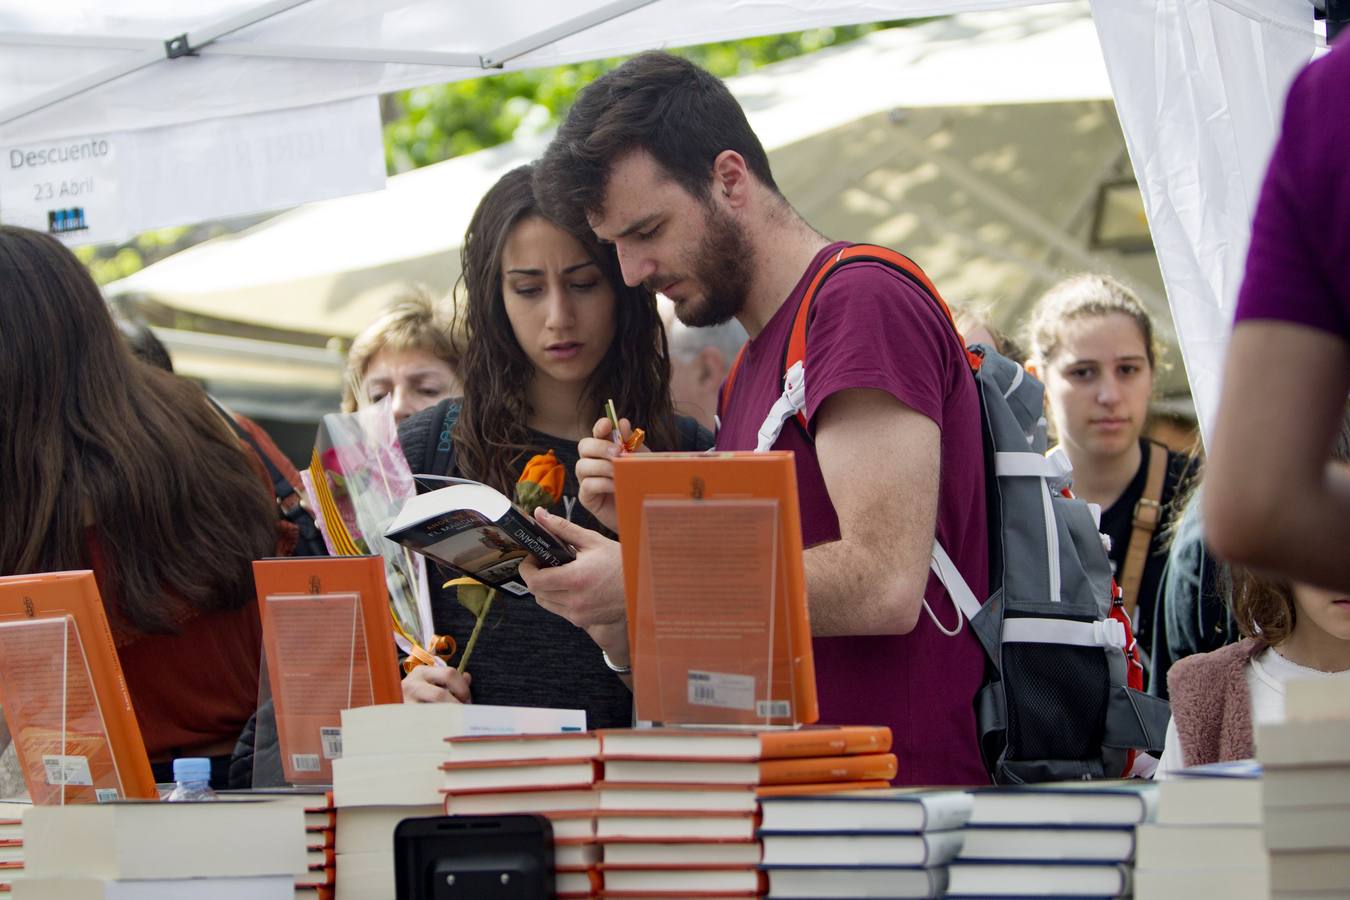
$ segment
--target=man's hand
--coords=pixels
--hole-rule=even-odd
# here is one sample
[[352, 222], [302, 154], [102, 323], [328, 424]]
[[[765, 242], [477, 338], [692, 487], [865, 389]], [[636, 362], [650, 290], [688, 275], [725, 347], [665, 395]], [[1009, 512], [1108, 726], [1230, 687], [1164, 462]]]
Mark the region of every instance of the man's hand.
[[467, 704], [472, 702], [470, 690], [471, 676], [467, 673], [462, 674], [452, 667], [444, 666], [418, 665], [402, 680], [402, 691], [405, 703], [417, 703], [453, 702]]
[[[579, 485], [579, 498], [584, 507], [609, 529], [618, 532], [615, 503], [612, 459], [626, 452], [612, 439], [613, 424], [608, 417], [602, 417], [594, 424], [592, 437], [582, 439], [578, 445], [579, 460], [575, 470]], [[633, 431], [628, 419], [619, 419], [620, 435], [626, 441]], [[634, 452], [650, 452], [645, 446]]]
[[563, 566], [540, 568], [532, 557], [521, 564], [519, 572], [540, 606], [585, 630], [618, 666], [624, 664], [628, 657], [625, 602], [620, 544], [597, 533], [540, 509], [535, 512], [536, 521], [560, 539], [578, 549], [576, 560]]

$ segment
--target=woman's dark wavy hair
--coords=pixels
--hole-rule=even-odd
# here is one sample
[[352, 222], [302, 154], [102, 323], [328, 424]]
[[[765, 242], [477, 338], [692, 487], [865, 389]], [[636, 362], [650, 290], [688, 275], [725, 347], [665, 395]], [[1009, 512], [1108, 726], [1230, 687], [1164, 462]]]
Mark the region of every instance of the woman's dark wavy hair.
[[[453, 433], [457, 465], [464, 474], [510, 494], [528, 452], [535, 452], [527, 425], [532, 413], [525, 395], [535, 370], [514, 334], [505, 309], [502, 285], [502, 257], [508, 237], [515, 224], [534, 216], [559, 224], [540, 210], [532, 186], [534, 167], [526, 164], [507, 173], [483, 197], [473, 215], [463, 244], [460, 282], [463, 292], [456, 307], [467, 339], [463, 373], [465, 392], [461, 414]], [[558, 225], [574, 237], [599, 266], [615, 292], [616, 330], [610, 347], [587, 384], [584, 401], [599, 419], [605, 400], [612, 397], [620, 414], [647, 431], [649, 445], [656, 450], [676, 449], [676, 430], [669, 387], [670, 367], [666, 338], [652, 293], [645, 288], [625, 286], [614, 249], [599, 243], [587, 228], [579, 231]]]
[[[1240, 566], [1233, 566], [1232, 571], [1233, 592], [1231, 600], [1234, 619], [1239, 630], [1245, 637], [1257, 638], [1270, 645], [1278, 645], [1290, 636], [1297, 623], [1297, 610], [1292, 585], [1286, 580], [1259, 574]], [[1350, 463], [1350, 401], [1345, 408], [1341, 428], [1332, 449], [1331, 458], [1340, 463]]]
[[0, 225], [0, 443], [0, 576], [91, 568], [86, 536], [90, 528], [106, 563], [100, 588], [107, 600], [116, 597], [114, 622], [147, 633], [170, 633], [196, 610], [237, 609], [255, 598], [250, 561], [274, 552], [277, 512], [270, 491], [198, 386], [133, 358], [94, 282], [73, 254], [53, 237], [23, 228]]

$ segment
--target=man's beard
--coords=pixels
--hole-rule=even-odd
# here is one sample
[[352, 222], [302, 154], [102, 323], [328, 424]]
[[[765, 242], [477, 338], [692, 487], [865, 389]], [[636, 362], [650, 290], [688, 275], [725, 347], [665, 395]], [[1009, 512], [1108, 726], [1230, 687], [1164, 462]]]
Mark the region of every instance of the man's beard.
[[704, 235], [699, 245], [693, 267], [696, 282], [705, 294], [700, 301], [677, 303], [675, 313], [682, 323], [691, 327], [707, 327], [725, 323], [742, 312], [749, 292], [753, 265], [753, 250], [741, 226], [730, 216], [710, 205], [705, 216]]

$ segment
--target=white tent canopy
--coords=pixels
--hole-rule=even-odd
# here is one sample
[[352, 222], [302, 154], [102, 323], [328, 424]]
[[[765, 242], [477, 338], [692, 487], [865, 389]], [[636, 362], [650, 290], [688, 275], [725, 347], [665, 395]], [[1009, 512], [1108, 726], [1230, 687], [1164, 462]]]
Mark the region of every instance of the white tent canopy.
[[[1024, 0], [578, 0], [564, 5], [536, 0], [495, 0], [490, 4], [454, 4], [431, 0], [270, 0], [200, 0], [192, 5], [164, 0], [79, 0], [55, 4], [40, 0], [0, 0], [0, 149], [11, 162], [15, 151], [116, 132], [130, 132], [325, 103], [475, 75], [492, 66], [538, 66], [808, 27], [1026, 5]], [[1312, 6], [1306, 0], [1095, 0], [1093, 12], [1137, 177], [1140, 183], [1203, 424], [1217, 395], [1219, 355], [1247, 241], [1248, 225], [1262, 166], [1273, 142], [1281, 100], [1291, 76], [1313, 51]], [[0, 202], [23, 195], [11, 169], [0, 164]], [[134, 198], [138, 186], [120, 183], [119, 194]], [[172, 180], [173, 167], [143, 176]], [[247, 118], [231, 124], [236, 133], [248, 130]], [[991, 67], [988, 79], [1012, 75]]]
[[[1085, 3], [955, 16], [913, 28], [879, 31], [857, 42], [775, 64], [728, 82], [770, 153], [780, 187], [807, 218], [830, 234], [870, 240], [875, 217], [840, 214], [858, 203], [843, 195], [851, 188], [874, 194], [877, 186], [858, 183], [916, 140], [899, 120], [917, 109], [1032, 105], [1079, 100], [1110, 101], [1110, 85]], [[385, 190], [304, 205], [241, 233], [198, 244], [107, 287], [109, 295], [142, 294], [171, 307], [203, 315], [292, 330], [351, 336], [367, 325], [407, 282], [421, 282], [438, 292], [448, 289], [458, 270], [458, 247], [477, 201], [504, 171], [538, 157], [547, 138], [521, 140], [392, 177]], [[1026, 233], [1042, 226], [1041, 240], [1082, 248], [1055, 224], [1037, 223], [1043, 204], [1011, 213]], [[1037, 183], [1048, 193], [1084, 187], [1043, 170]], [[1041, 154], [1052, 164], [1067, 165], [1068, 147], [1017, 148]], [[1094, 152], [1109, 157], [1097, 165], [1115, 163], [1119, 135]], [[933, 186], [955, 194], [975, 179], [968, 176]], [[1014, 73], [1009, 78], [989, 79], [976, 65], [981, 63]], [[894, 122], [879, 139], [870, 137], [878, 114]], [[1161, 297], [1156, 278], [1123, 275]], [[964, 246], [966, 262], [989, 256], [988, 248]], [[1069, 264], [1076, 269], [1094, 265], [1093, 257], [1084, 250]], [[1016, 164], [1008, 159], [986, 182], [1004, 179]], [[1010, 239], [993, 250], [996, 256], [1016, 256]], [[911, 167], [930, 163], [938, 154], [930, 151], [911, 160]], [[1079, 122], [1076, 137], [1086, 142], [1093, 125]], [[990, 136], [1003, 138], [1009, 127], [989, 123]], [[1082, 173], [1093, 191], [1102, 172]], [[952, 285], [953, 297], [972, 294], [965, 286]], [[904, 77], [877, 79], [877, 72], [904, 72]], [[994, 288], [973, 293], [992, 300]], [[920, 251], [907, 240], [902, 245], [914, 254]]]

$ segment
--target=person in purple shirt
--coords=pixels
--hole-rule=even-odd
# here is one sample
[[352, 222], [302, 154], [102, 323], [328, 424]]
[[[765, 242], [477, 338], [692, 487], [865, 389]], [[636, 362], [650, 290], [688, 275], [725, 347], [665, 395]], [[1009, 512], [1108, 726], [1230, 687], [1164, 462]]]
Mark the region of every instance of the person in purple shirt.
[[1350, 48], [1341, 46], [1307, 67], [1295, 80], [1287, 98], [1281, 134], [1269, 166], [1254, 219], [1245, 277], [1240, 291], [1208, 466], [1204, 513], [1213, 550], [1231, 560], [1329, 588], [1350, 592], [1350, 557], [1345, 536], [1350, 517], [1350, 468], [1330, 461], [1332, 445], [1350, 385]]
[[[987, 526], [978, 398], [962, 345], [937, 307], [904, 277], [879, 263], [855, 263], [833, 274], [815, 298], [805, 363], [808, 432], [789, 422], [772, 447], [795, 452], [821, 719], [824, 723], [889, 725], [904, 784], [987, 784], [977, 744], [973, 700], [983, 678], [983, 651], [928, 567], [936, 535], [978, 598], [987, 595]], [[682, 323], [706, 327], [737, 318], [751, 338], [717, 437], [718, 450], [753, 450], [765, 415], [783, 391], [783, 353], [796, 309], [814, 273], [844, 245], [816, 233], [789, 205], [774, 183], [765, 152], [736, 100], [719, 80], [684, 59], [646, 52], [601, 78], [584, 90], [536, 170], [536, 192], [552, 216], [576, 219], [616, 247], [626, 282], [646, 285], [670, 298]], [[623, 608], [617, 547], [550, 518], [540, 519], [580, 549], [577, 563], [555, 569], [521, 568], [535, 596], [582, 624]], [[581, 446], [581, 500], [603, 521], [614, 522], [610, 426], [603, 421]], [[606, 648], [611, 663], [624, 666], [628, 648]]]

